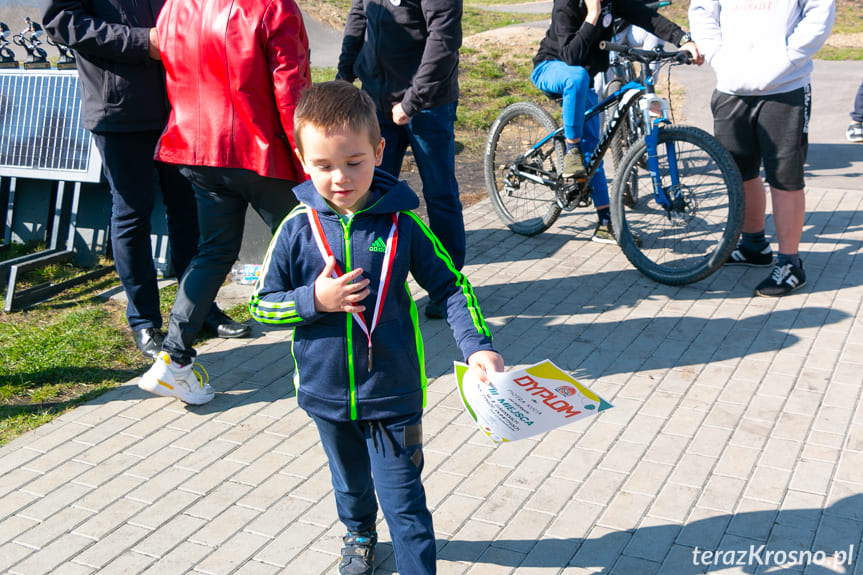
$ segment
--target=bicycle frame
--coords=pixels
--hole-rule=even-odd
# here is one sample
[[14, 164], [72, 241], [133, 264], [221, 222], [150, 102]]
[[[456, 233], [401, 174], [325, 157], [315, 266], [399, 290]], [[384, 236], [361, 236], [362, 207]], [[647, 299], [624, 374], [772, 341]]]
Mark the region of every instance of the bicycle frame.
[[[654, 94], [655, 74], [642, 71], [642, 81], [631, 81], [585, 112], [586, 121], [613, 107], [614, 111], [606, 123], [606, 128], [600, 135], [598, 143], [592, 153], [586, 154], [586, 169], [588, 182], [592, 179], [610, 146], [611, 140], [631, 107], [638, 103], [643, 116], [646, 133], [644, 137], [648, 153], [647, 164], [653, 186], [653, 195], [657, 203], [670, 213], [681, 198], [680, 181], [676, 160], [676, 151], [672, 141], [666, 144], [671, 186], [667, 189], [663, 189], [659, 168], [658, 145], [659, 127], [670, 123], [668, 101]], [[529, 150], [514, 160], [510, 167], [510, 175], [527, 179], [556, 191], [565, 190], [564, 201], [559, 200], [562, 208], [569, 208], [580, 191], [586, 197], [589, 186], [566, 182], [556, 173], [547, 171], [530, 164], [529, 160], [539, 154], [543, 160], [553, 152], [542, 153], [542, 147], [552, 139], [563, 139], [563, 127], [559, 127], [531, 146]]]
[[[634, 103], [638, 102], [643, 116], [646, 133], [644, 137], [648, 154], [647, 161], [653, 187], [654, 198], [667, 211], [673, 208], [671, 196], [677, 199], [680, 182], [676, 159], [676, 151], [672, 141], [666, 144], [669, 167], [669, 175], [672, 185], [670, 195], [662, 186], [662, 182], [659, 174], [658, 145], [659, 128], [663, 125], [672, 123], [667, 113], [669, 109], [667, 100], [656, 96], [654, 89], [655, 81], [652, 74], [644, 78], [644, 83], [633, 81], [627, 83], [616, 92], [586, 112], [585, 119], [590, 119], [615, 102], [619, 103], [596, 147], [597, 153], [592, 154], [586, 165], [589, 178], [594, 174], [620, 121]], [[654, 102], [659, 104], [659, 110], [655, 110]]]

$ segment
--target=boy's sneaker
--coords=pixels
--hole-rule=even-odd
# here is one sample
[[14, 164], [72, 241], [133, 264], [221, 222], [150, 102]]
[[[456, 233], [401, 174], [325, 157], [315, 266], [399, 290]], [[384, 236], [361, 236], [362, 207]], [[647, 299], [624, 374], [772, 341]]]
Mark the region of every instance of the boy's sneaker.
[[610, 222], [605, 226], [598, 222], [591, 240], [595, 242], [609, 244], [618, 244], [614, 235], [612, 226]]
[[846, 131], [846, 137], [848, 141], [853, 142], [863, 142], [863, 123], [859, 122], [852, 122], [848, 127]]
[[806, 284], [806, 276], [801, 263], [800, 268], [790, 263], [775, 266], [770, 276], [759, 284], [755, 289], [755, 295], [766, 297], [780, 297], [788, 294], [802, 287]]
[[773, 253], [769, 243], [765, 248], [760, 251], [752, 251], [738, 245], [736, 249], [732, 251], [724, 265], [739, 265], [753, 267], [768, 267], [772, 265], [773, 261]]
[[193, 363], [186, 366], [180, 366], [173, 363], [167, 352], [161, 350], [152, 366], [142, 377], [138, 384], [141, 389], [157, 395], [175, 397], [188, 404], [197, 405], [206, 404], [214, 398], [214, 390], [208, 383], [208, 374], [201, 364]]
[[344, 546], [341, 551], [340, 561], [338, 565], [338, 575], [372, 575], [375, 569], [374, 564], [374, 551], [377, 540], [377, 534], [374, 528], [359, 532], [349, 532], [343, 538]]
[[584, 156], [579, 146], [576, 145], [565, 154], [561, 174], [565, 178], [574, 178], [581, 181], [585, 180], [587, 175]]

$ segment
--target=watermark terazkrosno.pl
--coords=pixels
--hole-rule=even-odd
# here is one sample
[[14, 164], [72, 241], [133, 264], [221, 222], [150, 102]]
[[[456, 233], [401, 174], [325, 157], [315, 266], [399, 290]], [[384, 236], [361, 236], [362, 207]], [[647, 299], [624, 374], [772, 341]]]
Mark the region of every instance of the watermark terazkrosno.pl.
[[844, 565], [851, 565], [854, 557], [854, 545], [849, 545], [848, 550], [838, 550], [831, 553], [821, 550], [787, 550], [767, 549], [765, 544], [759, 546], [750, 545], [748, 549], [721, 550], [707, 550], [696, 547], [692, 550], [692, 559], [693, 565], [702, 566], [714, 565], [719, 566], [754, 566], [758, 565], [787, 567], [793, 565], [816, 565], [835, 568]]

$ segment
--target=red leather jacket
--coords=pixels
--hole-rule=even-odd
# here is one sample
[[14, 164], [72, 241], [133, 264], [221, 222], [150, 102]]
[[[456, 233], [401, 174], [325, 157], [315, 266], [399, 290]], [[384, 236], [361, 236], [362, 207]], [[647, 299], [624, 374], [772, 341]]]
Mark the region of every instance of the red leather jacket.
[[301, 182], [307, 178], [293, 151], [293, 112], [301, 91], [311, 84], [308, 39], [301, 13], [294, 0], [167, 0], [157, 21], [160, 54], [167, 74], [167, 88], [172, 110], [156, 151], [156, 158], [168, 163], [198, 166], [245, 168], [264, 176]]

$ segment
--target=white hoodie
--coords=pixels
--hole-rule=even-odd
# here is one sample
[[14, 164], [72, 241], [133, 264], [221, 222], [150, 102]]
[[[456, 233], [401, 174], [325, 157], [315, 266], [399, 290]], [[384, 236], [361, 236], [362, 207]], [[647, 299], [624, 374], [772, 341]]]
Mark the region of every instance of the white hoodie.
[[789, 92], [809, 84], [812, 67], [812, 57], [823, 45], [831, 31], [835, 17], [835, 0], [692, 0], [689, 9], [689, 20], [692, 37], [717, 74], [716, 89], [721, 92], [738, 95], [765, 95]]

